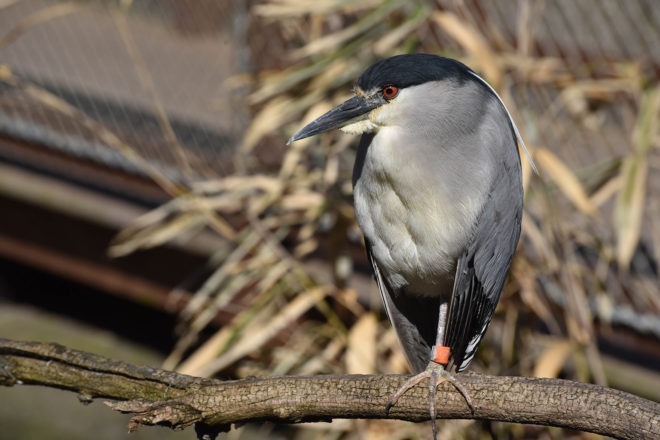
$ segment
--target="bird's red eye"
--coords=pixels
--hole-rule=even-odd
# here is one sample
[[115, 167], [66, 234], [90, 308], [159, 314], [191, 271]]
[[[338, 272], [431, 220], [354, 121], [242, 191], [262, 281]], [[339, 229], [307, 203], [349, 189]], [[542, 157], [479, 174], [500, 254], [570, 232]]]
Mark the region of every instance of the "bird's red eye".
[[398, 94], [399, 92], [399, 88], [395, 86], [391, 85], [387, 86], [382, 89], [382, 95], [386, 100], [390, 100], [395, 98]]

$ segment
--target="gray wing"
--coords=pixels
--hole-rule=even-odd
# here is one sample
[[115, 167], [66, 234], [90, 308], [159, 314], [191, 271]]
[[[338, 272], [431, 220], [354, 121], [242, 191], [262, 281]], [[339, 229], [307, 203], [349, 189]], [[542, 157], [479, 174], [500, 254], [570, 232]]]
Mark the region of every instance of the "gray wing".
[[428, 364], [431, 352], [431, 348], [435, 343], [440, 302], [439, 298], [427, 297], [413, 297], [400, 294], [389, 287], [370, 251], [370, 243], [365, 239], [367, 251], [388, 317], [396, 332], [410, 366], [414, 373], [422, 372]]
[[448, 314], [445, 336], [445, 345], [450, 346], [451, 354], [449, 368], [454, 368], [459, 372], [465, 369], [473, 359], [479, 344], [484, 335], [493, 315], [503, 287], [520, 234], [522, 210], [522, 190], [519, 158], [515, 150], [515, 156], [502, 161], [505, 169], [499, 180], [495, 182], [490, 192], [490, 196], [477, 223], [475, 233], [468, 247], [458, 259], [453, 292]]

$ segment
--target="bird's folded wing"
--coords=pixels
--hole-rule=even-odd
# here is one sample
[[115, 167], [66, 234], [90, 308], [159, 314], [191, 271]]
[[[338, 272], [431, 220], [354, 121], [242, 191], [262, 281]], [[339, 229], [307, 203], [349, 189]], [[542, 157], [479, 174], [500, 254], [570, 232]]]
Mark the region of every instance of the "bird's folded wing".
[[[451, 348], [449, 368], [453, 368], [459, 372], [465, 369], [471, 362], [493, 316], [511, 261], [520, 233], [522, 193], [506, 191], [507, 186], [503, 186], [498, 189], [494, 189], [478, 221], [475, 233], [469, 246], [458, 259], [453, 291], [448, 314], [445, 336], [445, 344]], [[502, 203], [503, 198], [507, 199], [508, 203]]]

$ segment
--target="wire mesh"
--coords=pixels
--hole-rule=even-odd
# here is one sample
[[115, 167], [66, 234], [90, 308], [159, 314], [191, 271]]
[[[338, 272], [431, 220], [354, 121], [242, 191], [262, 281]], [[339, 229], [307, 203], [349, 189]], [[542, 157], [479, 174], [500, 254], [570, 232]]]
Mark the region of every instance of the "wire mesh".
[[[226, 90], [225, 82], [235, 71], [231, 29], [224, 26], [233, 19], [221, 2], [136, 2], [128, 8], [113, 2], [66, 2], [29, 0], [3, 6], [0, 15], [0, 28], [16, 32], [0, 49], [0, 62], [11, 69], [11, 74], [61, 100], [76, 110], [76, 115], [67, 114], [54, 106], [49, 106], [26, 93], [23, 87], [17, 86], [5, 90], [0, 101], [0, 121], [3, 131], [11, 135], [65, 150], [66, 153], [101, 162], [111, 167], [126, 166], [130, 161], [81, 122], [80, 117], [88, 118], [111, 130], [139, 155], [161, 169], [172, 179], [198, 178], [227, 174], [231, 169], [231, 149], [236, 137], [239, 109], [232, 109], [232, 94]], [[203, 27], [189, 22], [196, 17], [215, 25]]]

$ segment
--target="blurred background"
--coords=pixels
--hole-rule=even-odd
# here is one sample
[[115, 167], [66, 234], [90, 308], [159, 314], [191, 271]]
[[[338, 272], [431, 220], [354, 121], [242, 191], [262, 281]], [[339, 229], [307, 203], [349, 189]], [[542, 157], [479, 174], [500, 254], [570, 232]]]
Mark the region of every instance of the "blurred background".
[[[660, 122], [660, 11], [654, 0], [435, 0], [270, 0], [108, 0], [86, 1], [0, 0], [0, 337], [50, 341], [136, 363], [146, 363], [194, 375], [233, 378], [293, 374], [408, 373], [406, 362], [383, 312], [354, 218], [350, 178], [358, 138], [335, 132], [285, 146], [286, 139], [300, 127], [349, 96], [352, 84], [366, 67], [380, 58], [407, 52], [425, 52], [458, 58], [491, 82], [512, 112], [540, 173], [534, 174], [524, 156], [526, 205], [521, 242], [496, 315], [471, 369], [488, 374], [558, 377], [611, 386], [658, 401], [660, 397]], [[1, 438], [125, 438], [127, 417], [112, 413], [99, 402], [84, 408], [72, 394], [39, 388], [0, 389], [0, 395]], [[229, 439], [413, 439], [430, 437], [430, 425], [390, 421], [338, 420], [331, 423], [294, 426], [247, 425], [222, 436]], [[502, 439], [596, 437], [542, 427], [471, 421], [440, 421], [441, 438]], [[144, 427], [130, 438], [193, 438], [194, 433]]]

